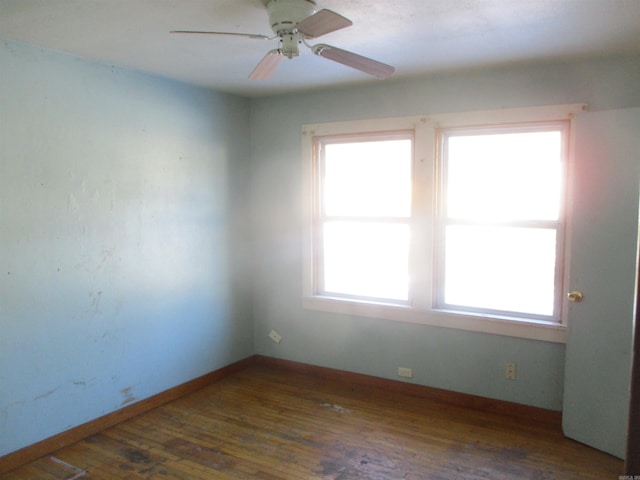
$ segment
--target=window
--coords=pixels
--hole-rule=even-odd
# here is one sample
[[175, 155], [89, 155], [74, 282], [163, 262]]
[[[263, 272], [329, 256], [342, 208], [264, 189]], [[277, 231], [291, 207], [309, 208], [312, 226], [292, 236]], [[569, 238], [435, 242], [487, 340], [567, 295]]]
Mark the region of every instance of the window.
[[412, 132], [392, 134], [380, 134], [339, 137], [323, 137], [316, 140], [317, 199], [315, 217], [316, 230], [315, 241], [317, 282], [316, 291], [323, 295], [392, 301], [408, 301], [409, 289], [408, 269], [410, 237], [412, 168]]
[[436, 250], [439, 268], [437, 305], [444, 308], [559, 321], [563, 260], [563, 220], [566, 122], [517, 127], [499, 127], [445, 130], [440, 134], [438, 162], [441, 174], [440, 207], [438, 218], [439, 246]]
[[303, 148], [307, 201], [305, 239], [304, 308], [561, 342], [565, 341], [566, 329], [563, 308], [563, 290], [565, 265], [566, 209], [570, 125], [572, 116], [585, 108], [581, 105], [560, 106], [312, 125], [303, 129]]

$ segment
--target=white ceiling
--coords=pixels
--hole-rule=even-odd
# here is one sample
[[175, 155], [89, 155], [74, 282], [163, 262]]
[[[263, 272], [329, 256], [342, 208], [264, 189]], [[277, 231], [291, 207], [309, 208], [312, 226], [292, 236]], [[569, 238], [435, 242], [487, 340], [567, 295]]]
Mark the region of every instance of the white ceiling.
[[[381, 81], [319, 57], [303, 47], [300, 57], [285, 61], [270, 80], [255, 82], [246, 78], [267, 51], [277, 47], [277, 42], [238, 37], [181, 35], [169, 34], [170, 29], [219, 30], [271, 35], [263, 0], [0, 0], [0, 38], [17, 40], [109, 64], [114, 64], [245, 96], [257, 96], [319, 87]], [[529, 62], [558, 61], [599, 56], [640, 54], [640, 0], [317, 0], [318, 7], [336, 11], [355, 22], [352, 27], [329, 34], [312, 43], [328, 43], [395, 66], [397, 71], [392, 78], [403, 78], [445, 71]]]

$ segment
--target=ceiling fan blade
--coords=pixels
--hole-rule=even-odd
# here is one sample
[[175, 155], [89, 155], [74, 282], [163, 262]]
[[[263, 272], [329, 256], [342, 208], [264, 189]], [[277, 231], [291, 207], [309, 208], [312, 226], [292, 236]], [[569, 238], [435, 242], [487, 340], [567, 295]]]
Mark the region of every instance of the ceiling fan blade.
[[206, 31], [177, 30], [174, 30], [169, 33], [182, 34], [192, 34], [211, 35], [215, 35], [238, 36], [251, 38], [256, 39], [270, 40], [276, 37], [269, 37], [265, 35], [259, 34], [238, 33], [228, 32]]
[[249, 80], [264, 80], [270, 78], [276, 70], [282, 61], [284, 57], [277, 48], [268, 52], [258, 64], [249, 76]]
[[313, 53], [322, 57], [329, 59], [347, 66], [361, 71], [381, 79], [387, 78], [394, 73], [395, 68], [391, 66], [363, 56], [325, 44], [319, 44], [312, 47]]
[[308, 17], [297, 24], [296, 29], [307, 38], [315, 38], [337, 30], [351, 26], [353, 23], [348, 19], [337, 13], [327, 9], [323, 9]]

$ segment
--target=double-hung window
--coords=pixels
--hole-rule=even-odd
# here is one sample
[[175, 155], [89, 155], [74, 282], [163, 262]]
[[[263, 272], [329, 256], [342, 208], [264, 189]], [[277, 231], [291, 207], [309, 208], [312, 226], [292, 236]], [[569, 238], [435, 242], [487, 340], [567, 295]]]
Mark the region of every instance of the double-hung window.
[[456, 310], [552, 321], [559, 319], [562, 279], [564, 196], [567, 126], [566, 121], [520, 126], [505, 126], [462, 129], [446, 129], [439, 134], [440, 187], [436, 250], [439, 269], [436, 277], [438, 289], [437, 306]]
[[316, 292], [322, 295], [372, 301], [405, 302], [409, 301], [409, 252], [411, 233], [413, 132], [388, 132], [361, 135], [318, 138], [315, 145], [316, 155], [314, 169], [317, 175], [314, 247], [315, 252]]
[[558, 106], [313, 125], [303, 127], [303, 153], [307, 200], [304, 257], [304, 307], [348, 315], [357, 315], [563, 342], [566, 332], [563, 308], [566, 256], [570, 128], [572, 115], [583, 110], [583, 105]]

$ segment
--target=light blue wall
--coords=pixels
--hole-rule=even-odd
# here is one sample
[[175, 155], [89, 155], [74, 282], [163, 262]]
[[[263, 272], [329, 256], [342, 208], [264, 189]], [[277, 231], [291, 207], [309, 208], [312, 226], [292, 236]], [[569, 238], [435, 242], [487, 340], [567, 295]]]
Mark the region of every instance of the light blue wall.
[[[640, 105], [640, 58], [606, 60], [464, 72], [421, 79], [380, 83], [358, 88], [348, 88], [260, 99], [252, 102], [252, 186], [255, 232], [254, 306], [256, 351], [261, 354], [394, 379], [399, 365], [413, 367], [416, 383], [556, 410], [562, 409], [565, 353], [563, 345], [442, 328], [306, 311], [301, 308], [303, 204], [301, 150], [301, 126], [309, 123], [554, 104], [589, 103], [592, 110], [614, 109]], [[504, 381], [504, 363], [512, 360], [518, 364], [518, 381]], [[266, 336], [273, 327], [284, 337], [277, 346]]]
[[239, 259], [246, 258], [245, 252], [235, 248], [246, 235], [243, 193], [247, 179], [249, 100], [190, 87], [118, 68], [95, 64], [18, 43], [0, 43], [0, 456], [251, 355], [253, 351], [253, 328], [248, 299], [247, 273]]

